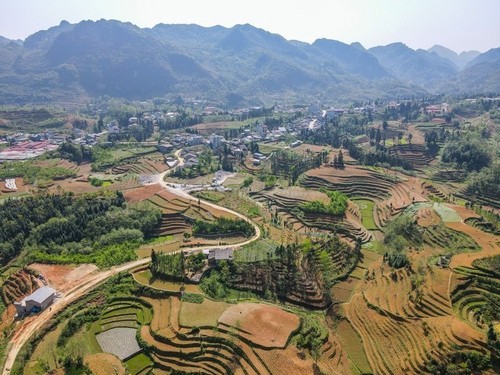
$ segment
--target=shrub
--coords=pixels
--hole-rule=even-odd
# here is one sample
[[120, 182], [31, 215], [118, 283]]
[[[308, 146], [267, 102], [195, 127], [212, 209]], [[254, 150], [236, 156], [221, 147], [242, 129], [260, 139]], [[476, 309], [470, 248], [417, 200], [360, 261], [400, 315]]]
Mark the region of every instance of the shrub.
[[184, 302], [200, 304], [203, 303], [204, 299], [204, 298], [202, 295], [193, 293], [184, 293], [181, 298], [182, 301]]

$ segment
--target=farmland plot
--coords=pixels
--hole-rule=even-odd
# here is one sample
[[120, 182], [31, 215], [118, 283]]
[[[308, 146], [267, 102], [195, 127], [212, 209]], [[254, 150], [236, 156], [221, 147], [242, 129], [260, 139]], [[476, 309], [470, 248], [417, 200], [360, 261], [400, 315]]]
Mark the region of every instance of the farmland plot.
[[103, 351], [115, 355], [122, 360], [129, 358], [141, 350], [136, 339], [136, 329], [132, 328], [115, 328], [96, 335], [96, 338]]

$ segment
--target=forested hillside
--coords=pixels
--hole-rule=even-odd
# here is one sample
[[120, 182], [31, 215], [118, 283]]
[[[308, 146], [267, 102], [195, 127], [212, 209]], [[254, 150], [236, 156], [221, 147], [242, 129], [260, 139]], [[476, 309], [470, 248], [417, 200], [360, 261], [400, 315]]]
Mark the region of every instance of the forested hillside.
[[[248, 24], [235, 26], [231, 28], [190, 25], [158, 25], [151, 29], [142, 29], [129, 23], [100, 20], [71, 24], [64, 21], [59, 25], [29, 36], [24, 42], [3, 40], [0, 44], [0, 100], [4, 103], [15, 103], [81, 100], [83, 98], [107, 95], [135, 99], [141, 99], [167, 95], [197, 95], [236, 105], [232, 99], [237, 94], [240, 100], [258, 104], [273, 101], [280, 95], [291, 98], [308, 97], [333, 97], [341, 101], [421, 95], [438, 90], [444, 92], [455, 92], [452, 88], [446, 86], [449, 80], [456, 81], [461, 90], [472, 92], [499, 91], [498, 81], [491, 78], [498, 76], [498, 53], [494, 49], [472, 60], [463, 72], [458, 72], [456, 63], [436, 53], [423, 50], [414, 50], [399, 42], [366, 50], [360, 43], [346, 44], [336, 40], [318, 39], [312, 44], [289, 40]], [[474, 81], [470, 76], [474, 71], [477, 77]]]
[[0, 207], [0, 215], [3, 219], [0, 223], [0, 267], [20, 255], [27, 260], [41, 260], [68, 263], [95, 262], [101, 266], [115, 264], [135, 258], [134, 246], [142, 242], [143, 238], [149, 236], [159, 224], [161, 217], [159, 212], [151, 209], [131, 208], [126, 207], [122, 192], [78, 196], [68, 193], [60, 195], [45, 194], [19, 199], [7, 199]]

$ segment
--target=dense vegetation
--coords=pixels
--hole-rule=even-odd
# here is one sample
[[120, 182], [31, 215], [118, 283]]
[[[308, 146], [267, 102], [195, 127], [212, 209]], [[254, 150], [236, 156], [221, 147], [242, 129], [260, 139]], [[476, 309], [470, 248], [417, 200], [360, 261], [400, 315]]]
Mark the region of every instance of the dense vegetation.
[[317, 154], [309, 153], [306, 155], [300, 155], [292, 151], [284, 149], [286, 150], [279, 150], [273, 153], [270, 159], [271, 161], [271, 173], [276, 176], [281, 176], [289, 179], [290, 183], [293, 184], [297, 181], [299, 175], [313, 168], [319, 167], [325, 160], [326, 154], [321, 153]]
[[327, 194], [330, 199], [330, 203], [326, 205], [320, 201], [316, 201], [304, 202], [299, 205], [299, 209], [305, 212], [314, 213], [330, 214], [331, 215], [340, 216], [344, 215], [347, 208], [348, 197], [344, 194], [340, 192], [336, 191], [327, 191], [323, 191]]
[[56, 166], [46, 167], [42, 167], [31, 161], [25, 161], [23, 162], [13, 162], [0, 164], [0, 180], [10, 178], [22, 177], [26, 183], [31, 184], [38, 180], [48, 181], [56, 179], [62, 179], [76, 176], [75, 171], [65, 168]]
[[151, 260], [150, 269], [153, 276], [160, 279], [181, 280], [181, 282], [184, 278], [185, 266], [184, 254], [180, 252], [176, 254], [167, 254], [157, 253], [153, 250], [151, 254]]
[[213, 271], [201, 280], [200, 287], [209, 297], [223, 299], [228, 298], [235, 290], [255, 293], [269, 300], [284, 300], [312, 308], [325, 308], [331, 303], [330, 288], [352, 271], [360, 257], [360, 248], [358, 244], [354, 250], [349, 246], [341, 242], [337, 236], [329, 236], [328, 238], [314, 243], [308, 240], [301, 244], [292, 244], [275, 246], [275, 250], [263, 255], [262, 260], [245, 260], [230, 262], [221, 261]]
[[388, 246], [389, 250], [384, 256], [384, 260], [392, 267], [399, 268], [406, 266], [409, 262], [408, 258], [405, 252], [410, 246], [419, 247], [423, 242], [422, 234], [413, 220], [407, 216], [401, 216], [388, 224], [385, 232], [384, 243]]
[[458, 167], [463, 168], [469, 171], [478, 171], [487, 166], [491, 163], [491, 157], [486, 147], [477, 140], [465, 138], [462, 139], [454, 140], [447, 143], [443, 149], [441, 158], [443, 162], [456, 164]]
[[483, 168], [480, 172], [472, 176], [468, 187], [470, 191], [477, 195], [485, 195], [491, 197], [500, 197], [500, 162], [495, 162], [492, 166], [487, 168]]
[[7, 200], [0, 207], [0, 215], [3, 219], [0, 223], [0, 265], [5, 264], [20, 254], [24, 248], [24, 257], [30, 260], [38, 260], [56, 262], [95, 262], [103, 266], [116, 264], [134, 257], [133, 248], [142, 242], [144, 236], [150, 236], [161, 220], [161, 212], [141, 207], [133, 208], [125, 207], [123, 193], [102, 193], [78, 196], [68, 193], [60, 195], [45, 194], [16, 200]]
[[255, 230], [254, 226], [250, 223], [244, 220], [240, 219], [234, 219], [221, 217], [212, 222], [197, 220], [193, 224], [192, 229], [193, 235], [206, 236], [229, 235], [233, 234], [235, 235], [240, 234], [245, 236], [250, 237], [255, 234]]

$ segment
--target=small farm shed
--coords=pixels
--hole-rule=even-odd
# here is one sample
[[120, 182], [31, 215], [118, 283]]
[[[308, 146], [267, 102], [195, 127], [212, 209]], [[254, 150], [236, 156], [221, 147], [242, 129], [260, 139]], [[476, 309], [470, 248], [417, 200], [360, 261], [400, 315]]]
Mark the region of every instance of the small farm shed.
[[234, 252], [232, 248], [224, 248], [222, 249], [213, 249], [209, 250], [208, 257], [209, 264], [210, 263], [216, 263], [222, 260], [233, 260], [234, 254], [233, 255]]
[[18, 316], [22, 316], [28, 313], [35, 312], [39, 312], [43, 310], [51, 304], [55, 298], [56, 292], [54, 289], [48, 286], [43, 287], [38, 289], [30, 295], [26, 297], [20, 302], [14, 302], [14, 303]]

